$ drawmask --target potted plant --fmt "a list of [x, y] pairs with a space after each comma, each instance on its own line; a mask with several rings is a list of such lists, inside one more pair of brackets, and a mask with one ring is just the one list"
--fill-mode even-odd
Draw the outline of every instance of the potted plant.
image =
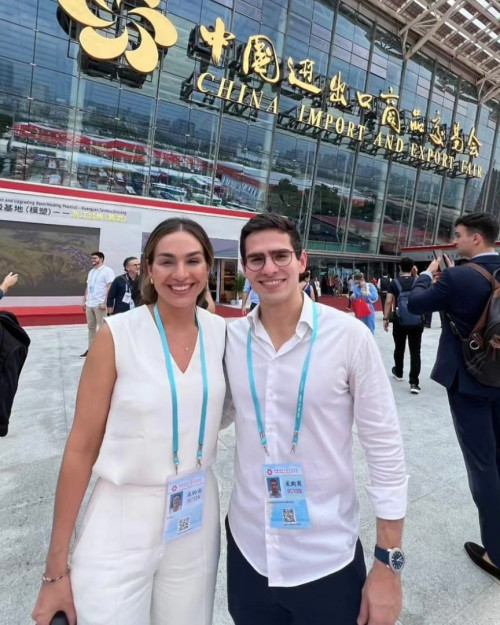
[[236, 295], [237, 305], [241, 307], [242, 301], [242, 294], [246, 279], [245, 274], [239, 271], [235, 276], [234, 285]]

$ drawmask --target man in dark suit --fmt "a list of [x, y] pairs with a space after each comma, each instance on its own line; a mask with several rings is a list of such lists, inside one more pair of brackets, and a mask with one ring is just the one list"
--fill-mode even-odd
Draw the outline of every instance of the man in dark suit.
[[[434, 260], [415, 282], [408, 303], [409, 310], [417, 315], [439, 310], [446, 313], [436, 359], [430, 378], [446, 387], [451, 411], [458, 440], [461, 447], [467, 469], [470, 489], [479, 513], [481, 536], [484, 547], [471, 542], [464, 543], [465, 550], [475, 564], [500, 580], [500, 387], [483, 386], [467, 372], [459, 339], [452, 331], [449, 314], [463, 337], [468, 336], [481, 315], [491, 294], [491, 283], [467, 264], [455, 267], [445, 255], [447, 267], [433, 285], [433, 276], [439, 272], [440, 258]], [[492, 273], [500, 267], [500, 257], [494, 250], [495, 241], [499, 235], [499, 222], [489, 213], [472, 213], [460, 217], [455, 223], [455, 242], [458, 253]]]

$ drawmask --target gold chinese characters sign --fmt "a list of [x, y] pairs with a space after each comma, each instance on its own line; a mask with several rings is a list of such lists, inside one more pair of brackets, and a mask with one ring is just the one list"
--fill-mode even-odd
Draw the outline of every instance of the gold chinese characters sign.
[[[271, 38], [264, 35], [250, 35], [243, 44], [237, 42], [235, 34], [228, 31], [223, 20], [217, 17], [213, 25], [198, 25], [193, 32], [195, 45], [188, 44], [188, 55], [202, 60], [203, 71], [192, 75], [184, 81], [180, 97], [203, 106], [213, 106], [216, 99], [224, 101], [224, 111], [236, 115], [250, 114], [254, 118], [261, 112], [276, 114], [279, 127], [321, 138], [325, 142], [340, 143], [345, 137], [350, 147], [360, 144], [362, 150], [374, 154], [381, 149], [389, 156], [406, 163], [470, 177], [482, 177], [481, 167], [472, 161], [478, 157], [481, 145], [473, 126], [466, 135], [457, 121], [449, 128], [442, 122], [440, 112], [436, 111], [432, 119], [424, 118], [418, 109], [408, 112], [400, 110], [398, 106], [400, 96], [391, 87], [377, 96], [352, 89], [343, 79], [340, 70], [332, 78], [315, 73], [315, 60], [309, 59], [279, 58]], [[93, 59], [104, 61], [116, 60], [123, 56], [131, 68], [143, 74], [152, 72], [158, 65], [160, 49], [168, 49], [177, 43], [177, 32], [173, 24], [159, 9], [160, 0], [142, 0], [143, 7], [132, 8], [123, 0], [58, 0], [59, 5], [69, 17], [82, 27], [79, 38], [82, 49]], [[280, 110], [280, 97], [302, 100], [307, 97], [307, 103], [285, 111]], [[221, 69], [227, 66], [231, 70], [221, 76]], [[207, 71], [210, 64], [216, 69]]]
[[[59, 6], [69, 17], [82, 27], [79, 38], [82, 49], [92, 58], [101, 61], [111, 61], [123, 56], [131, 67], [136, 71], [144, 74], [152, 72], [157, 66], [159, 59], [158, 48], [171, 48], [177, 42], [177, 32], [170, 20], [157, 9], [161, 0], [143, 0], [146, 6], [129, 9], [123, 0], [115, 0], [108, 6], [107, 0], [58, 0]], [[90, 6], [99, 6], [98, 14], [91, 10]], [[118, 35], [118, 23], [125, 23]], [[131, 45], [138, 36], [138, 46]], [[100, 17], [102, 12], [106, 17]], [[135, 35], [132, 40], [133, 30]]]
[[[364, 151], [374, 153], [381, 149], [397, 160], [451, 174], [482, 178], [482, 168], [472, 161], [479, 156], [480, 143], [472, 126], [467, 136], [456, 121], [450, 130], [442, 121], [438, 110], [432, 119], [425, 119], [417, 108], [409, 113], [398, 109], [399, 96], [392, 87], [376, 96], [356, 90], [354, 94], [339, 72], [329, 79], [314, 72], [315, 61], [308, 59], [294, 60], [291, 56], [281, 61], [270, 38], [263, 35], [251, 35], [243, 45], [235, 47], [235, 35], [227, 30], [223, 21], [218, 17], [214, 26], [198, 26], [200, 44], [193, 54], [210, 59], [212, 66], [221, 67], [224, 54], [231, 54], [229, 66], [240, 69], [232, 78], [221, 77], [214, 70], [192, 75], [193, 88], [189, 93], [197, 92], [203, 94], [203, 100], [197, 104], [212, 105], [216, 99], [225, 101], [225, 111], [235, 114], [253, 111], [249, 116], [255, 118], [257, 111], [277, 114], [279, 126], [339, 144], [345, 137], [351, 146], [360, 144]], [[280, 110], [280, 97], [275, 89], [279, 83], [281, 94], [297, 99], [308, 98], [310, 105], [300, 104], [294, 112]], [[263, 89], [266, 83], [276, 95], [269, 96], [269, 89]], [[352, 120], [353, 114], [359, 116], [359, 124]]]

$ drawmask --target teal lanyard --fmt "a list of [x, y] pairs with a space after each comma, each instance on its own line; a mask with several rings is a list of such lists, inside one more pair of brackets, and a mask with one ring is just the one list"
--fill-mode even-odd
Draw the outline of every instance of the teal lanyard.
[[[167, 373], [171, 390], [172, 404], [172, 430], [173, 464], [174, 462], [176, 474], [178, 470], [179, 460], [178, 452], [179, 448], [178, 417], [178, 401], [172, 361], [164, 328], [158, 310], [157, 304], [154, 305], [154, 314], [156, 323], [160, 336], [164, 353]], [[201, 466], [206, 423], [206, 419], [208, 400], [208, 380], [202, 326], [196, 319], [197, 323], [200, 347], [200, 356], [202, 373], [203, 393], [197, 452], [197, 465]]]
[[[317, 306], [313, 303], [313, 327], [308, 350], [303, 366], [301, 376], [299, 387], [295, 419], [295, 424], [292, 442], [291, 453], [295, 451], [298, 442], [302, 419], [305, 386], [308, 374], [312, 349], [317, 337], [318, 327], [318, 313]], [[260, 404], [257, 393], [255, 382], [252, 352], [252, 338], [251, 329], [249, 329], [247, 337], [247, 362], [249, 381], [260, 440], [260, 441], [267, 455], [267, 440], [263, 424]]]

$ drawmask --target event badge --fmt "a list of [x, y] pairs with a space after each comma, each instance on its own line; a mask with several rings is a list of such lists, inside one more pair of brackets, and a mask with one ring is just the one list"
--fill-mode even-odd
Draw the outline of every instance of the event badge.
[[124, 304], [128, 304], [130, 305], [132, 301], [131, 292], [127, 290], [124, 294], [122, 300], [122, 301]]
[[163, 541], [168, 542], [182, 536], [190, 533], [201, 528], [203, 513], [203, 509], [205, 490], [205, 471], [199, 471], [182, 477], [169, 481], [167, 489], [165, 523], [163, 533]]
[[282, 529], [306, 529], [311, 527], [307, 505], [305, 484], [301, 464], [293, 463], [286, 463], [282, 464], [263, 464], [263, 472], [267, 497], [267, 504], [270, 527]]

